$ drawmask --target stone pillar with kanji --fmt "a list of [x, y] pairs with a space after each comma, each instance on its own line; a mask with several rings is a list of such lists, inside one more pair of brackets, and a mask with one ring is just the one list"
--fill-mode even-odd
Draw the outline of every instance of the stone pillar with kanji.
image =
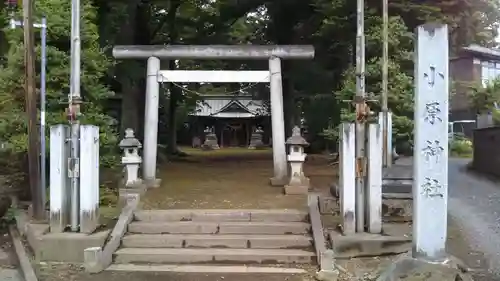
[[128, 127], [125, 132], [125, 137], [120, 141], [119, 146], [123, 151], [122, 161], [121, 161], [124, 166], [125, 175], [124, 182], [119, 191], [120, 195], [120, 200], [122, 204], [127, 198], [129, 194], [141, 194], [145, 190], [145, 186], [142, 179], [139, 176], [139, 172], [140, 166], [142, 162], [142, 158], [139, 153], [139, 150], [143, 147], [139, 140], [135, 138], [134, 131]]
[[284, 188], [285, 193], [290, 195], [295, 194], [307, 194], [309, 190], [310, 186], [310, 181], [305, 175], [303, 170], [304, 164], [306, 158], [306, 154], [303, 149], [310, 144], [302, 137], [300, 128], [297, 126], [295, 126], [292, 131], [292, 136], [287, 139], [286, 143], [289, 147], [289, 153], [287, 158], [290, 166], [291, 171], [290, 175], [289, 182]]

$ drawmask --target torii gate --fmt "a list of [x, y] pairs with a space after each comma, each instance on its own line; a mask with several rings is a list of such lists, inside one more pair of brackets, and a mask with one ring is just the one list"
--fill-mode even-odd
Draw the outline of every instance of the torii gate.
[[[150, 187], [159, 185], [160, 180], [156, 178], [159, 92], [159, 83], [168, 82], [187, 82], [258, 83], [270, 83], [273, 159], [274, 174], [271, 180], [271, 185], [283, 185], [287, 176], [283, 98], [281, 67], [281, 59], [312, 59], [314, 55], [314, 47], [309, 45], [305, 46], [293, 45], [201, 45], [197, 46], [193, 45], [126, 45], [113, 47], [113, 56], [117, 59], [147, 59], [147, 75], [144, 136], [143, 170], [143, 178]], [[219, 59], [235, 60], [250, 59], [267, 59], [269, 63], [269, 71], [187, 71], [183, 70], [173, 71], [160, 71], [160, 59], [198, 59], [202, 60]]]

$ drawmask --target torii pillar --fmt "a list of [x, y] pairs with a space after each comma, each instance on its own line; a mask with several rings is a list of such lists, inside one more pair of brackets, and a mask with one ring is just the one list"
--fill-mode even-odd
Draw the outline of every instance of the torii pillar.
[[314, 46], [285, 45], [281, 46], [274, 45], [201, 45], [197, 46], [191, 45], [127, 45], [113, 47], [113, 56], [117, 59], [148, 59], [146, 94], [143, 159], [143, 178], [150, 187], [160, 184], [156, 176], [158, 125], [159, 86], [158, 75], [160, 71], [160, 59], [166, 59], [170, 60], [183, 59], [216, 60], [238, 60], [251, 59], [256, 60], [265, 59], [269, 61], [269, 73], [272, 128], [273, 162], [274, 172], [271, 185], [285, 185], [287, 177], [287, 170], [283, 100], [283, 94], [281, 68], [281, 59], [312, 59], [314, 55]]

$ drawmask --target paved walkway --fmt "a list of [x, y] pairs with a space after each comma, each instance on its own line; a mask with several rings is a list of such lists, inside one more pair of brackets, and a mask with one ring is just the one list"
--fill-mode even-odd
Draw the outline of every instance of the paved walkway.
[[500, 185], [489, 180], [478, 176], [466, 171], [466, 166], [470, 159], [449, 159], [449, 213], [452, 218], [458, 225], [463, 236], [469, 243], [468, 247], [472, 252], [469, 256], [469, 263], [473, 258], [477, 262], [476, 266], [489, 271], [488, 278], [483, 280], [500, 280]]

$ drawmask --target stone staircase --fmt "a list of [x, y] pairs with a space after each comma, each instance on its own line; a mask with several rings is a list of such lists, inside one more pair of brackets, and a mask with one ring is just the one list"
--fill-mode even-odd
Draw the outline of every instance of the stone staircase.
[[124, 264], [142, 265], [147, 264], [157, 265], [161, 264], [180, 265], [184, 264], [217, 265], [288, 264], [286, 265], [316, 263], [316, 257], [308, 213], [296, 210], [139, 210], [134, 213], [134, 220], [128, 226], [128, 230], [122, 241], [121, 247], [114, 253], [114, 263], [108, 270], [123, 268]]

